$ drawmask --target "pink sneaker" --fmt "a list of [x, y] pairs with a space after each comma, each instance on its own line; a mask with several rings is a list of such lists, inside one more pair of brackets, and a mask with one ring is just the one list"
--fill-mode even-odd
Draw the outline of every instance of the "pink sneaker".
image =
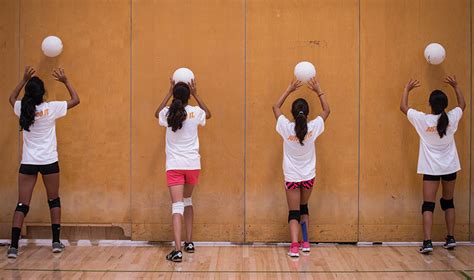
[[299, 244], [295, 242], [293, 243], [291, 243], [290, 248], [288, 254], [291, 257], [299, 257]]
[[303, 252], [310, 252], [311, 248], [310, 249], [310, 244], [309, 242], [305, 242], [301, 241], [299, 245], [299, 249]]

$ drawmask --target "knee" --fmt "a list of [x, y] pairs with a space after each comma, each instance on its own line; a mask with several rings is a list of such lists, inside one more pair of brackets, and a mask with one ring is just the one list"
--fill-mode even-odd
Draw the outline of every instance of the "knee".
[[17, 212], [21, 212], [25, 215], [23, 216], [26, 217], [29, 211], [29, 206], [25, 204], [21, 203], [18, 203], [15, 210]]
[[453, 199], [445, 200], [447, 199], [441, 198], [440, 200], [440, 204], [443, 211], [445, 211], [452, 208], [455, 208], [454, 205]]
[[177, 201], [179, 202], [172, 203], [172, 214], [180, 214], [182, 217], [184, 213], [184, 202], [182, 201]]
[[290, 210], [289, 213], [288, 218], [288, 222], [290, 222], [292, 220], [298, 220], [296, 221], [300, 222], [300, 217], [301, 215], [299, 210]]
[[422, 214], [427, 211], [432, 212], [433, 214], [435, 207], [435, 202], [424, 201], [422, 205]]
[[60, 198], [58, 197], [54, 199], [50, 199], [49, 198], [48, 203], [50, 209], [56, 208], [60, 208], [61, 206]]
[[308, 204], [301, 204], [300, 207], [300, 214], [303, 215], [309, 215], [309, 213]]

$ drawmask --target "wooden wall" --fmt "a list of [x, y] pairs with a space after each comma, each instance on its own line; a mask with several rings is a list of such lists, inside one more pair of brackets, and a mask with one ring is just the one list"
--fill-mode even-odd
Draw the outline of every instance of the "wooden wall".
[[[26, 64], [33, 65], [46, 83], [49, 99], [67, 99], [67, 90], [49, 76], [53, 67], [63, 66], [80, 95], [82, 103], [58, 123], [58, 142], [61, 166], [61, 197], [63, 201], [63, 222], [67, 225], [120, 226], [132, 240], [172, 240], [170, 202], [165, 176], [164, 130], [152, 115], [168, 89], [168, 78], [177, 67], [189, 67], [196, 73], [200, 93], [214, 114], [200, 133], [203, 171], [193, 198], [195, 206], [195, 239], [211, 241], [288, 241], [287, 211], [281, 166], [282, 141], [275, 131], [275, 123], [271, 107], [291, 80], [294, 65], [303, 59], [315, 63], [321, 83], [332, 109], [325, 132], [317, 141], [317, 182], [309, 205], [311, 213], [311, 239], [317, 241], [418, 241], [421, 237], [421, 176], [416, 174], [418, 139], [415, 131], [398, 108], [402, 88], [410, 77], [419, 78], [423, 85], [412, 94], [411, 105], [428, 111], [427, 96], [432, 89], [441, 88], [449, 94], [451, 105], [455, 105], [455, 95], [441, 80], [448, 74], [457, 74], [469, 105], [460, 124], [456, 139], [463, 169], [459, 174], [455, 198], [457, 213], [456, 236], [461, 240], [472, 239], [474, 207], [471, 179], [474, 175], [471, 153], [473, 124], [470, 107], [473, 74], [471, 16], [474, 11], [470, 0], [304, 0], [298, 1], [268, 0], [189, 0], [177, 2], [170, 0], [0, 0], [0, 56], [2, 64], [0, 87], [4, 95], [4, 102], [0, 102], [2, 126], [0, 160], [6, 163], [0, 175], [0, 193], [5, 202], [0, 207], [0, 238], [7, 238], [17, 195], [17, 172], [21, 149], [18, 131], [18, 121], [6, 100]], [[26, 223], [47, 225], [49, 218], [44, 187], [38, 183]], [[442, 43], [447, 49], [447, 60], [440, 66], [429, 66], [423, 58], [423, 48], [431, 41]], [[64, 52], [57, 58], [46, 58], [40, 50], [41, 40], [51, 34], [59, 35], [64, 43]], [[287, 100], [284, 111], [289, 114], [289, 106], [294, 98], [302, 96], [310, 101], [312, 118], [320, 112], [319, 100], [307, 89], [303, 88]], [[434, 238], [440, 240], [445, 233], [443, 216], [438, 204], [435, 214]]]

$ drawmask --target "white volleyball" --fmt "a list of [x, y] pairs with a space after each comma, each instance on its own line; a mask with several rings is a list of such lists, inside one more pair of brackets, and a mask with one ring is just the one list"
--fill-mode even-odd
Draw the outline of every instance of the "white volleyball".
[[316, 76], [316, 70], [313, 64], [309, 62], [305, 61], [303, 61], [298, 63], [295, 67], [294, 72], [295, 77], [302, 82], [307, 82], [312, 78]]
[[446, 56], [446, 52], [443, 46], [437, 43], [431, 43], [425, 48], [424, 55], [428, 63], [435, 65], [441, 64], [444, 60]]
[[186, 83], [190, 83], [193, 78], [194, 80], [194, 75], [192, 71], [190, 69], [186, 68], [178, 68], [173, 74], [172, 78], [175, 83], [182, 82]]
[[44, 54], [49, 57], [55, 57], [59, 55], [62, 51], [63, 50], [63, 46], [62, 42], [60, 38], [56, 36], [47, 36], [42, 42], [41, 48]]

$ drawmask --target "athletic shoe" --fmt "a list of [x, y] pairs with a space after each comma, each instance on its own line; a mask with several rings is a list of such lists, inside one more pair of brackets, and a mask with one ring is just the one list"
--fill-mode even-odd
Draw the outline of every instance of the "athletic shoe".
[[182, 255], [183, 257], [182, 251], [178, 250], [174, 250], [170, 252], [166, 257], [167, 260], [175, 262], [182, 262]]
[[55, 253], [60, 253], [64, 251], [65, 247], [62, 243], [58, 242], [54, 242], [53, 244], [52, 242], [52, 252]]
[[18, 248], [10, 247], [9, 247], [7, 252], [7, 256], [8, 258], [12, 258], [16, 259], [18, 255]]
[[446, 241], [444, 245], [442, 246], [446, 249], [454, 249], [456, 246], [456, 242], [454, 238], [454, 236], [449, 236], [449, 234], [446, 238]]
[[299, 245], [299, 249], [303, 252], [310, 252], [311, 248], [310, 247], [310, 243], [308, 242], [301, 241]]
[[195, 249], [194, 243], [192, 242], [184, 242], [184, 250], [188, 253], [194, 253]]
[[299, 243], [295, 242], [293, 243], [291, 243], [290, 248], [288, 254], [291, 257], [299, 257]]
[[432, 242], [431, 240], [425, 240], [424, 242], [423, 240], [423, 245], [420, 247], [419, 252], [422, 254], [428, 254], [433, 251], [433, 247]]

